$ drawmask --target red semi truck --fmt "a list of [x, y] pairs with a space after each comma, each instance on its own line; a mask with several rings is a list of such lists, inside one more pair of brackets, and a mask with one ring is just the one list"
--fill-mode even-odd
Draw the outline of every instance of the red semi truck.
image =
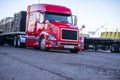
[[[77, 20], [76, 16], [73, 16], [71, 11], [69, 8], [62, 6], [55, 5], [49, 4], [32, 4], [34, 5], [29, 5], [27, 9], [26, 15], [26, 19], [24, 19], [24, 16], [21, 20], [23, 23], [23, 24], [19, 26], [22, 27], [17, 31], [4, 32], [0, 34], [0, 44], [3, 45], [4, 43], [8, 43], [15, 46], [16, 47], [30, 47], [39, 48], [42, 50], [46, 51], [50, 49], [50, 48], [67, 49], [72, 53], [76, 53], [83, 49], [82, 45], [81, 47], [81, 42], [80, 38], [79, 31], [78, 27], [76, 26]], [[27, 28], [23, 29], [25, 27], [23, 27], [24, 22], [26, 22], [26, 27]], [[13, 24], [15, 27], [16, 20], [15, 18]], [[20, 18], [19, 16], [18, 18]], [[18, 21], [17, 23], [19, 23]]]

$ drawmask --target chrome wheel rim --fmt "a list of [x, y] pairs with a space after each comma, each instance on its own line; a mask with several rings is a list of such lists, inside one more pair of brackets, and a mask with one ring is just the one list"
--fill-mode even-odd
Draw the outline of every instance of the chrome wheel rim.
[[20, 39], [18, 39], [18, 47], [20, 47]]
[[16, 36], [14, 39], [14, 46], [16, 46]]
[[45, 49], [45, 39], [42, 39], [41, 42], [40, 47], [41, 45], [41, 49]]

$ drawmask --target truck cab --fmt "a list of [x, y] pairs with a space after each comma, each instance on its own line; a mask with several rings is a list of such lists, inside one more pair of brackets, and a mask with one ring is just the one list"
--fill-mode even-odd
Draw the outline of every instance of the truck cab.
[[49, 4], [32, 4], [34, 5], [29, 5], [27, 9], [26, 29], [26, 46], [30, 46], [36, 48], [40, 48], [42, 50], [46, 51], [50, 49], [50, 48], [67, 49], [71, 51], [69, 52], [76, 53], [80, 51], [78, 50], [82, 50], [79, 32], [78, 26], [77, 28], [76, 24], [76, 20], [77, 22], [75, 15], [74, 18], [73, 18], [71, 10], [69, 8], [62, 6], [55, 5]]

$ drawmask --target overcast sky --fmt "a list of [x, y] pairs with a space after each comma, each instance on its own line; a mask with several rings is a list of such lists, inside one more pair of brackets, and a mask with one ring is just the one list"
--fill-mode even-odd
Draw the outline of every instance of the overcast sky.
[[[0, 14], [1, 14], [0, 17], [0, 21], [3, 17], [4, 18], [9, 16], [10, 17], [14, 15], [14, 13], [16, 13], [22, 10], [26, 11], [25, 10], [27, 9], [27, 5], [35, 4], [40, 2], [41, 3], [48, 3], [52, 4], [61, 5], [71, 8], [72, 11], [74, 15], [77, 15], [78, 19], [78, 25], [79, 29], [83, 24], [87, 27], [81, 32], [85, 33], [83, 32], [87, 33], [89, 31], [94, 31], [98, 29], [99, 28], [101, 29], [98, 31], [104, 31], [108, 30], [107, 31], [111, 30], [112, 31], [116, 31], [118, 29], [120, 32], [120, 0], [0, 0], [0, 11], [1, 9]], [[99, 27], [103, 26], [105, 27], [101, 28]]]

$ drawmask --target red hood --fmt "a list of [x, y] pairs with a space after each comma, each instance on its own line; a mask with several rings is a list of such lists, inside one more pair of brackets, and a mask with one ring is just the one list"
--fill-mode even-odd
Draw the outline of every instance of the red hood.
[[71, 25], [73, 24], [70, 24], [62, 22], [48, 22], [51, 24], [57, 27], [62, 28], [69, 28], [76, 29], [78, 27]]
[[[49, 22], [48, 25], [49, 23], [49, 27], [47, 28], [49, 33], [51, 34], [55, 34], [54, 35], [57, 39], [58, 41], [62, 41], [61, 38], [61, 29], [64, 28], [69, 29], [78, 30], [78, 27], [72, 25], [67, 23], [61, 22]], [[77, 42], [79, 41], [75, 41], [73, 42]], [[65, 41], [64, 39], [63, 41]], [[78, 31], [78, 33], [79, 33], [79, 32]], [[67, 40], [67, 42], [68, 42], [68, 41]]]

